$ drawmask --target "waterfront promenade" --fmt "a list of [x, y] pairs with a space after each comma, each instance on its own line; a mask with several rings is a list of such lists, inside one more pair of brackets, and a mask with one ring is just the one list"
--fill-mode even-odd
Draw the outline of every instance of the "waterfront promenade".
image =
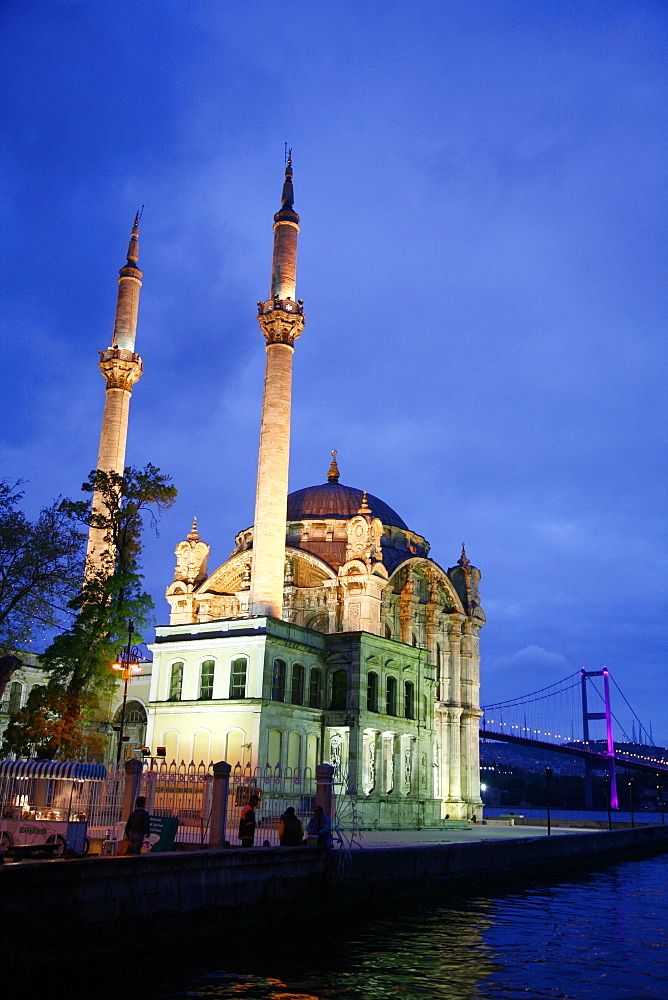
[[308, 901], [326, 907], [352, 902], [371, 903], [384, 896], [413, 892], [417, 889], [442, 893], [498, 884], [502, 880], [544, 876], [668, 851], [668, 826], [647, 826], [610, 831], [556, 829], [551, 837], [544, 828], [489, 825], [441, 831], [387, 832], [365, 835], [364, 846], [327, 854], [324, 848], [267, 848], [198, 850], [131, 857], [95, 857], [67, 861], [10, 863], [0, 867], [0, 889], [5, 917], [19, 925], [39, 912], [42, 919], [60, 923], [105, 923], [163, 913], [192, 913], [206, 908], [237, 913], [243, 909], [256, 916], [271, 906]]

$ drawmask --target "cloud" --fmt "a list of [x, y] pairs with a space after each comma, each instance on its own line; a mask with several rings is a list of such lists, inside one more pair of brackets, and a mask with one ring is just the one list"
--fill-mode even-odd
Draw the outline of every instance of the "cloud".
[[485, 664], [485, 669], [500, 679], [500, 675], [504, 675], [504, 686], [507, 697], [530, 692], [560, 680], [572, 672], [572, 667], [566, 657], [560, 653], [548, 650], [536, 645], [529, 645], [508, 656], [499, 657], [490, 664]]

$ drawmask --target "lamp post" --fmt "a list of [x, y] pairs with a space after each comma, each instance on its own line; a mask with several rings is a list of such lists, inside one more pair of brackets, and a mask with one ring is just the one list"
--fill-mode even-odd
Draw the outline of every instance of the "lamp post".
[[133, 621], [128, 621], [128, 640], [127, 645], [123, 647], [116, 662], [112, 664], [112, 669], [120, 672], [121, 678], [124, 684], [124, 690], [119, 729], [119, 733], [116, 760], [116, 769], [120, 767], [126, 710], [128, 686], [129, 681], [141, 671], [141, 664], [144, 660], [138, 647], [132, 645], [132, 637], [134, 633]]
[[665, 825], [664, 798], [663, 800], [663, 788], [661, 784], [657, 784], [657, 790], [660, 807], [661, 815], [661, 821], [662, 825]]
[[606, 794], [607, 807], [608, 819], [608, 829], [612, 831], [611, 804], [611, 780], [610, 775], [606, 775], [604, 779]]
[[631, 820], [631, 825], [634, 829], [634, 816], [633, 793], [633, 789], [634, 779], [630, 778], [628, 782], [629, 796], [629, 800]]
[[551, 781], [553, 773], [551, 768], [547, 767], [545, 773], [547, 800], [547, 830], [548, 836], [551, 835], [551, 820], [550, 797], [550, 793]]

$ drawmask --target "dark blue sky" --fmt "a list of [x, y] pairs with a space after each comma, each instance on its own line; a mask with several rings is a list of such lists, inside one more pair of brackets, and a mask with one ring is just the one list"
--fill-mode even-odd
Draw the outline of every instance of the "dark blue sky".
[[132, 399], [128, 462], [153, 462], [172, 475], [181, 497], [145, 550], [146, 581], [163, 624], [175, 546], [197, 515], [215, 567], [227, 558], [238, 530], [252, 523], [264, 352], [254, 304], [269, 291], [273, 213], [279, 208], [284, 140], [294, 147], [296, 207], [302, 218], [298, 282], [308, 321], [295, 353], [291, 489], [324, 481], [332, 447], [338, 449], [342, 481], [379, 495], [432, 543], [432, 556], [446, 568], [457, 560], [462, 540], [483, 575], [482, 701], [490, 702], [542, 686], [575, 670], [607, 665], [657, 741], [667, 742], [665, 497], [666, 123], [668, 9], [663, 2], [353, 2], [63, 2], [4, 2], [2, 41], [3, 372], [1, 474], [26, 480], [26, 502], [32, 513], [58, 493], [72, 495], [95, 462], [104, 392], [96, 354], [110, 343], [118, 273], [135, 209], [144, 203], [140, 264], [145, 274], [137, 345], [146, 369]]

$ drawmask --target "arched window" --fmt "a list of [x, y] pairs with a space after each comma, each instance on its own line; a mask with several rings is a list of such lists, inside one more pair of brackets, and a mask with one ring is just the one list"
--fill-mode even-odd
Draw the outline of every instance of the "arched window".
[[440, 644], [437, 644], [436, 649], [436, 669], [435, 674], [436, 684], [435, 697], [437, 701], [441, 701], [441, 669], [442, 657]]
[[173, 761], [177, 761], [179, 745], [179, 732], [175, 730], [171, 730], [163, 733], [162, 740], [162, 744], [165, 748], [165, 762], [168, 764]]
[[309, 707], [319, 709], [321, 706], [321, 671], [317, 668], [312, 668], [310, 674], [309, 699]]
[[231, 664], [230, 681], [230, 688], [229, 695], [230, 699], [246, 698], [247, 667], [248, 661], [246, 657], [238, 657], [233, 660]]
[[286, 664], [284, 660], [280, 659], [275, 659], [273, 665], [272, 684], [271, 699], [282, 703], [285, 699], [286, 671]]
[[345, 710], [347, 707], [347, 671], [342, 669], [334, 672], [332, 676], [332, 691], [331, 708], [334, 710]]
[[8, 713], [13, 714], [19, 712], [21, 707], [23, 685], [19, 682], [12, 682], [10, 686], [9, 692]]
[[304, 694], [304, 667], [297, 663], [292, 666], [291, 702], [293, 705], [302, 705]]
[[268, 766], [275, 767], [281, 764], [282, 738], [282, 731], [271, 729], [268, 735]]
[[374, 672], [369, 672], [367, 676], [367, 710], [371, 712], [378, 712], [378, 675]]
[[193, 736], [192, 762], [196, 765], [200, 763], [208, 764], [210, 759], [210, 755], [211, 733], [205, 730], [198, 730]]
[[406, 681], [404, 687], [405, 688], [404, 695], [404, 713], [406, 719], [414, 719], [414, 686], [412, 682]]
[[225, 743], [225, 759], [234, 769], [238, 764], [243, 766], [245, 759], [245, 754], [249, 752], [246, 743], [246, 739], [244, 731], [237, 729], [229, 731], [226, 736]]
[[302, 738], [300, 734], [296, 732], [290, 732], [288, 735], [288, 755], [287, 766], [294, 770], [299, 769], [301, 761], [301, 748]]
[[176, 701], [181, 700], [184, 664], [183, 661], [176, 661], [171, 665], [170, 682], [168, 701]]
[[317, 735], [313, 734], [309, 734], [307, 737], [307, 768], [311, 768], [311, 777], [315, 776], [315, 771], [317, 764], [319, 761], [319, 740]]
[[202, 662], [200, 668], [199, 700], [211, 700], [213, 697], [213, 689], [215, 666], [215, 662], [212, 658]]
[[388, 677], [386, 685], [386, 714], [392, 716], [396, 716], [397, 712], [397, 680], [393, 677]]

